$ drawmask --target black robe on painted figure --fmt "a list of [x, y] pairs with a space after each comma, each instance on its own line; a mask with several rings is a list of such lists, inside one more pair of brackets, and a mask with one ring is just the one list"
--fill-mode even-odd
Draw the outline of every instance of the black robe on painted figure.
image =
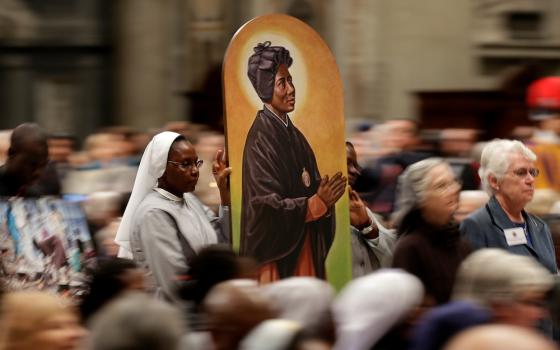
[[[304, 136], [288, 119], [288, 127], [265, 106], [257, 115], [247, 136], [243, 156], [241, 227], [241, 239], [240, 254], [255, 257], [260, 264], [275, 262], [281, 279], [293, 275], [306, 235], [310, 235], [311, 247], [315, 272], [318, 278], [325, 278], [325, 260], [334, 238], [335, 230], [335, 216], [333, 211], [316, 221], [306, 223], [307, 200], [316, 193], [321, 178], [313, 151]], [[302, 174], [305, 167], [310, 179], [309, 187], [305, 186]]]

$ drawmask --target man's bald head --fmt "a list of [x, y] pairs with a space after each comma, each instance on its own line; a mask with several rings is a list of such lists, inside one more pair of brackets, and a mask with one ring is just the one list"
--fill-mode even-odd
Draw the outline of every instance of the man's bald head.
[[203, 304], [207, 317], [209, 328], [214, 340], [215, 349], [230, 349], [237, 348], [237, 344], [250, 330], [263, 321], [275, 317], [268, 299], [264, 296], [256, 283], [251, 280], [231, 280], [229, 281], [220, 283], [215, 286], [206, 297]]
[[11, 135], [10, 146], [10, 152], [17, 152], [30, 146], [38, 146], [47, 147], [47, 136], [43, 130], [37, 124], [33, 123], [25, 123], [21, 124], [14, 129]]
[[555, 350], [556, 348], [552, 342], [532, 329], [505, 325], [490, 325], [471, 328], [461, 333], [452, 339], [443, 350], [470, 350], [474, 349], [481, 350]]
[[43, 130], [36, 124], [32, 123], [25, 123], [16, 127], [11, 134], [10, 145], [8, 152], [8, 158], [6, 164], [6, 168], [8, 172], [17, 175], [17, 178], [21, 180], [21, 185], [26, 186], [35, 181], [41, 174], [48, 160], [48, 155], [47, 136]]

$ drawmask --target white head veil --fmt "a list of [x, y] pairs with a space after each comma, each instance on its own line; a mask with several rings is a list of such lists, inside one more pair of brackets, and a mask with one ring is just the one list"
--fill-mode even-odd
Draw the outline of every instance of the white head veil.
[[129, 242], [133, 227], [133, 219], [135, 211], [139, 205], [146, 196], [157, 183], [157, 179], [161, 177], [165, 171], [169, 151], [174, 140], [181, 135], [174, 132], [165, 131], [155, 135], [147, 146], [143, 154], [137, 173], [132, 192], [127, 206], [118, 230], [115, 241], [120, 246], [118, 255], [119, 257], [132, 258]]
[[337, 330], [337, 340], [333, 350], [368, 350], [375, 344], [396, 324], [408, 315], [412, 309], [420, 304], [424, 295], [424, 289], [422, 283], [417, 277], [399, 269], [382, 269], [351, 281], [340, 293], [333, 304], [332, 308]]
[[239, 346], [239, 350], [258, 350], [262, 349], [275, 350], [282, 350], [287, 349], [294, 340], [294, 339], [302, 329], [301, 325], [294, 321], [285, 319], [270, 319], [262, 322], [251, 330], [241, 342]]
[[313, 328], [320, 327], [321, 323], [325, 322], [326, 316], [330, 311], [330, 307], [335, 296], [335, 292], [332, 286], [328, 282], [312, 277], [290, 277], [262, 286], [263, 293], [268, 296], [278, 312], [280, 318], [296, 321], [306, 328], [315, 329]]

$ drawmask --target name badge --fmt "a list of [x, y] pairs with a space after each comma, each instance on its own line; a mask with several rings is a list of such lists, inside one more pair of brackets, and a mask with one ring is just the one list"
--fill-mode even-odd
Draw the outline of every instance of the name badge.
[[523, 228], [512, 228], [510, 229], [505, 229], [504, 232], [505, 237], [507, 242], [509, 246], [514, 246], [523, 244], [527, 244], [527, 239]]

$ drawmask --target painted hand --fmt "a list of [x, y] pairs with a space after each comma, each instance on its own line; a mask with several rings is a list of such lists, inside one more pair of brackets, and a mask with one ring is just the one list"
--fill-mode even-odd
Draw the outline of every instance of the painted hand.
[[341, 172], [337, 172], [330, 180], [327, 174], [322, 178], [321, 182], [317, 191], [317, 194], [325, 204], [329, 207], [333, 206], [344, 193], [346, 190], [346, 185], [347, 179], [343, 176]]

